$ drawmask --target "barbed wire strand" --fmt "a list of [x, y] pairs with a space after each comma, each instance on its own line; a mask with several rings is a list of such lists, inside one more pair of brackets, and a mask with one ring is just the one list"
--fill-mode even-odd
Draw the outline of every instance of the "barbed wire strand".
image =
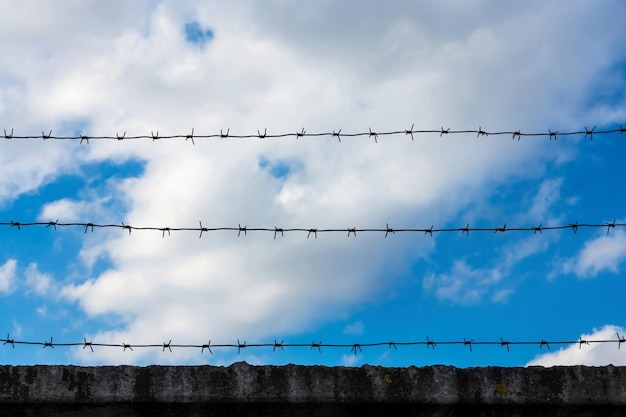
[[377, 144], [379, 137], [401, 135], [410, 136], [413, 141], [416, 135], [437, 134], [441, 137], [445, 135], [466, 134], [476, 134], [476, 137], [485, 136], [511, 136], [513, 140], [519, 140], [523, 137], [547, 137], [551, 140], [560, 137], [584, 136], [592, 141], [595, 135], [604, 135], [616, 133], [626, 133], [626, 128], [620, 124], [618, 128], [603, 130], [596, 130], [597, 125], [590, 129], [585, 126], [584, 130], [572, 131], [524, 132], [520, 130], [496, 131], [487, 131], [480, 127], [476, 130], [472, 129], [454, 130], [450, 128], [432, 129], [416, 129], [413, 123], [410, 128], [383, 132], [373, 131], [370, 127], [367, 131], [352, 133], [342, 133], [342, 129], [330, 132], [318, 132], [314, 133], [308, 132], [303, 127], [301, 131], [272, 134], [268, 133], [265, 127], [262, 134], [260, 129], [254, 134], [230, 134], [230, 127], [225, 131], [221, 128], [219, 134], [195, 134], [195, 128], [191, 128], [191, 133], [168, 135], [160, 135], [158, 131], [151, 131], [149, 135], [126, 136], [126, 130], [121, 136], [117, 131], [115, 135], [93, 135], [81, 134], [73, 136], [52, 136], [52, 130], [42, 131], [41, 135], [16, 135], [13, 128], [9, 131], [3, 130], [4, 138], [8, 140], [30, 140], [34, 139], [53, 140], [77, 140], [88, 145], [90, 140], [114, 140], [119, 141], [152, 139], [153, 142], [159, 140], [184, 139], [195, 145], [195, 139], [273, 139], [295, 137], [295, 139], [325, 137], [336, 138], [340, 143], [342, 138], [353, 137], [361, 137], [372, 138]]
[[426, 336], [426, 340], [397, 342], [390, 341], [367, 343], [325, 343], [321, 342], [303, 343], [289, 343], [274, 341], [274, 343], [249, 343], [237, 340], [237, 343], [215, 344], [211, 342], [199, 344], [173, 344], [172, 341], [154, 344], [107, 343], [89, 342], [85, 336], [82, 342], [67, 342], [63, 343], [55, 342], [51, 336], [50, 341], [24, 341], [12, 339], [8, 333], [6, 339], [0, 339], [3, 346], [10, 345], [13, 349], [17, 346], [40, 346], [44, 348], [67, 347], [77, 347], [88, 348], [94, 353], [94, 347], [111, 348], [121, 348], [125, 351], [146, 348], [162, 348], [162, 351], [176, 349], [201, 349], [202, 354], [206, 350], [213, 355], [213, 349], [237, 349], [238, 355], [242, 349], [253, 348], [272, 348], [273, 352], [278, 349], [283, 350], [287, 348], [308, 348], [322, 352], [322, 348], [350, 349], [355, 355], [363, 349], [377, 347], [386, 346], [390, 349], [398, 350], [398, 347], [423, 346], [434, 349], [439, 346], [461, 345], [467, 347], [471, 353], [474, 346], [501, 346], [509, 352], [512, 346], [537, 346], [541, 349], [551, 350], [551, 346], [578, 345], [580, 350], [583, 345], [615, 343], [620, 351], [622, 343], [626, 343], [626, 338], [617, 333], [617, 339], [598, 339], [592, 340], [579, 338], [578, 340], [544, 340], [523, 341], [505, 340], [501, 336], [499, 340], [481, 341], [470, 339], [447, 341], [435, 341]]
[[553, 231], [569, 229], [576, 233], [582, 228], [606, 228], [606, 234], [610, 234], [611, 229], [626, 227], [626, 223], [617, 223], [616, 221], [599, 223], [573, 223], [549, 226], [543, 226], [541, 222], [538, 226], [508, 227], [506, 223], [499, 227], [471, 227], [467, 223], [465, 227], [437, 228], [393, 228], [387, 223], [385, 228], [308, 228], [296, 227], [292, 228], [276, 227], [250, 227], [240, 224], [236, 227], [205, 227], [200, 220], [199, 227], [168, 227], [146, 226], [132, 226], [124, 223], [118, 224], [103, 224], [88, 222], [77, 222], [63, 223], [58, 221], [42, 222], [20, 222], [12, 220], [8, 222], [0, 222], [0, 227], [4, 226], [20, 230], [31, 227], [40, 227], [56, 229], [70, 227], [83, 228], [85, 234], [89, 231], [102, 228], [114, 228], [127, 230], [130, 236], [133, 231], [158, 231], [162, 233], [162, 237], [170, 236], [172, 232], [199, 232], [199, 239], [205, 233], [225, 231], [237, 232], [237, 237], [246, 236], [248, 232], [264, 232], [273, 234], [275, 240], [278, 236], [283, 237], [285, 233], [307, 233], [307, 239], [312, 236], [316, 238], [321, 233], [346, 233], [348, 237], [356, 237], [356, 233], [383, 233], [386, 239], [390, 234], [401, 233], [421, 233], [431, 236], [437, 233], [456, 233], [460, 232], [469, 236], [471, 232], [490, 232], [494, 233], [517, 232], [530, 232], [542, 234], [546, 231]]

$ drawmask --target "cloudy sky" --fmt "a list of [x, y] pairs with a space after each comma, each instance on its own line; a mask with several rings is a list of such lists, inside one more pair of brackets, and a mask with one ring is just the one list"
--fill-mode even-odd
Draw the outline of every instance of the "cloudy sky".
[[[20, 2], [0, 1], [0, 128], [17, 137], [0, 141], [0, 223], [0, 313], [0, 337], [4, 340], [63, 343], [84, 342], [119, 344], [215, 344], [298, 343], [351, 344], [436, 341], [437, 345], [348, 348], [250, 348], [172, 348], [43, 347], [39, 345], [0, 345], [0, 362], [15, 364], [227, 364], [242, 360], [257, 364], [406, 365], [504, 366], [626, 363], [626, 348], [617, 343], [560, 345], [471, 346], [441, 344], [446, 341], [538, 341], [615, 340], [626, 335], [623, 306], [626, 235], [621, 227], [533, 232], [411, 233], [347, 233], [347, 228], [475, 228], [555, 226], [573, 223], [623, 223], [626, 219], [626, 176], [622, 168], [626, 136], [620, 134], [524, 137], [428, 134], [348, 137], [321, 136], [233, 139], [42, 140], [40, 134], [71, 137], [169, 135], [237, 135], [338, 132], [349, 133], [439, 129], [531, 132], [609, 130], [626, 125], [626, 4], [621, 1], [330, 1], [54, 1], [25, 0]], [[127, 230], [115, 228], [54, 227], [10, 227], [11, 222], [54, 222], [94, 223], [164, 228], [234, 227], [343, 229], [307, 237], [307, 232], [220, 232]]]

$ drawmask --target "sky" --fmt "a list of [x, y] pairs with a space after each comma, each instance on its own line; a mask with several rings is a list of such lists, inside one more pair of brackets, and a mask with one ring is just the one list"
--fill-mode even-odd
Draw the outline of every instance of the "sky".
[[[424, 366], [626, 365], [626, 347], [617, 341], [626, 334], [623, 310], [626, 233], [622, 227], [527, 231], [452, 233], [348, 233], [348, 229], [506, 228], [626, 222], [626, 175], [622, 168], [626, 137], [619, 133], [555, 137], [432, 133], [405, 135], [404, 130], [463, 130], [549, 132], [605, 131], [626, 126], [626, 4], [622, 1], [384, 1], [151, 1], [0, 1], [0, 130], [0, 235], [0, 362], [8, 364], [148, 365], [153, 364], [262, 364]], [[73, 227], [10, 226], [11, 222], [93, 223], [163, 228], [264, 228], [341, 229], [330, 233], [225, 231], [171, 231]], [[612, 341], [605, 343], [506, 345], [445, 344], [462, 341]], [[292, 134], [281, 138], [197, 138], [224, 133], [232, 135]], [[42, 140], [50, 134], [54, 137], [125, 137], [121, 140]], [[133, 348], [57, 344], [82, 343], [127, 345]], [[298, 347], [253, 347], [249, 344], [302, 344]], [[401, 134], [349, 137], [371, 131]], [[295, 137], [301, 131], [331, 135]], [[211, 349], [175, 346], [207, 344]], [[347, 345], [313, 348], [314, 343]], [[151, 136], [183, 136], [152, 141]], [[350, 346], [381, 342], [382, 346]]]

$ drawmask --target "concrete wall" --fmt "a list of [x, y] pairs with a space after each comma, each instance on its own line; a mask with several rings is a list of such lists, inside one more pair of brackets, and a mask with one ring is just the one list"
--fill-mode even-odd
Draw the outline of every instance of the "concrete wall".
[[363, 366], [358, 368], [311, 366], [251, 366], [245, 363], [237, 363], [227, 367], [200, 366], [100, 367], [51, 366], [0, 366], [0, 415], [53, 415], [57, 416], [152, 415], [288, 415], [292, 416], [377, 415], [453, 416], [460, 415], [594, 415], [626, 415], [626, 367], [606, 367], [502, 368], [494, 367], [461, 369], [445, 366], [394, 368]]

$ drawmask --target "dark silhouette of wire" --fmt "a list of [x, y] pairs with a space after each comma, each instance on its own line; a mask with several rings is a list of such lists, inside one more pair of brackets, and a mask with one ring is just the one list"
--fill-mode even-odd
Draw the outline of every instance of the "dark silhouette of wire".
[[0, 227], [4, 226], [20, 230], [31, 227], [58, 228], [83, 228], [85, 233], [102, 228], [114, 228], [127, 230], [129, 235], [134, 231], [158, 231], [162, 233], [162, 237], [169, 236], [173, 232], [198, 232], [201, 239], [203, 233], [220, 232], [236, 232], [239, 237], [248, 233], [261, 232], [273, 234], [275, 240], [278, 236], [283, 237], [285, 233], [305, 233], [308, 239], [312, 236], [316, 238], [318, 234], [329, 233], [345, 233], [348, 237], [363, 233], [375, 233], [384, 234], [385, 238], [392, 234], [401, 233], [421, 233], [431, 236], [437, 233], [459, 233], [470, 235], [470, 232], [489, 232], [494, 233], [517, 232], [530, 232], [542, 234], [546, 231], [552, 231], [570, 229], [575, 233], [582, 228], [605, 228], [608, 235], [611, 229], [626, 227], [626, 223], [609, 222], [597, 223], [573, 223], [549, 226], [538, 225], [534, 226], [511, 227], [505, 224], [499, 227], [470, 227], [468, 223], [465, 227], [437, 228], [393, 228], [386, 224], [386, 228], [314, 228], [296, 227], [292, 228], [276, 227], [251, 227], [238, 225], [234, 227], [225, 226], [219, 227], [205, 227], [200, 220], [199, 227], [169, 227], [147, 226], [132, 226], [124, 223], [118, 224], [103, 224], [88, 222], [79, 222], [63, 223], [58, 221], [42, 222], [20, 222], [11, 220], [10, 222], [0, 222]]
[[476, 129], [453, 130], [449, 128], [431, 129], [418, 129], [412, 124], [411, 128], [388, 131], [374, 131], [370, 128], [366, 131], [349, 133], [343, 132], [341, 129], [323, 132], [307, 132], [303, 127], [301, 131], [277, 133], [273, 134], [267, 132], [267, 127], [262, 131], [257, 129], [257, 133], [241, 134], [230, 134], [230, 127], [225, 131], [221, 128], [219, 133], [205, 134], [196, 134], [193, 127], [190, 133], [169, 135], [161, 135], [157, 132], [151, 131], [149, 135], [126, 135], [126, 130], [121, 136], [118, 132], [114, 135], [91, 135], [83, 134], [72, 136], [53, 136], [52, 130], [42, 131], [41, 135], [15, 135], [13, 127], [10, 131], [4, 130], [4, 138], [18, 140], [42, 139], [47, 140], [77, 140], [88, 145], [90, 140], [114, 140], [118, 141], [151, 139], [152, 141], [178, 139], [184, 139], [194, 144], [196, 139], [273, 139], [293, 137], [297, 139], [304, 138], [316, 138], [323, 137], [336, 138], [340, 143], [342, 138], [357, 137], [372, 138], [376, 143], [380, 137], [401, 135], [410, 136], [413, 141], [416, 135], [437, 134], [441, 137], [445, 135], [474, 134], [478, 137], [483, 136], [508, 136], [519, 141], [523, 137], [547, 137], [551, 140], [561, 137], [583, 136], [592, 140], [595, 135], [604, 135], [616, 133], [624, 134], [626, 130], [620, 123], [619, 128], [603, 130], [596, 130], [597, 125], [590, 129], [586, 127], [582, 130], [572, 131], [524, 132], [520, 130], [494, 131], [488, 131], [480, 127]]
[[427, 335], [426, 340], [418, 341], [387, 341], [367, 343], [325, 343], [321, 342], [303, 343], [289, 343], [274, 341], [274, 343], [251, 343], [237, 341], [237, 343], [215, 344], [211, 342], [199, 344], [173, 344], [171, 340], [167, 342], [152, 344], [106, 343], [100, 343], [89, 341], [85, 337], [82, 342], [54, 342], [52, 337], [47, 341], [24, 341], [12, 339], [8, 333], [6, 339], [0, 339], [3, 346], [9, 345], [13, 348], [21, 346], [40, 346], [44, 348], [67, 347], [76, 347], [89, 348], [93, 353], [94, 347], [111, 348], [121, 348], [125, 351], [146, 348], [161, 348], [162, 351], [182, 348], [201, 349], [201, 352], [207, 351], [212, 354], [214, 349], [236, 349], [239, 354], [242, 349], [259, 348], [270, 348], [274, 351], [289, 348], [308, 348], [322, 353], [322, 348], [334, 348], [345, 349], [349, 348], [352, 353], [356, 354], [364, 349], [384, 346], [398, 351], [398, 347], [423, 346], [434, 349], [439, 346], [449, 346], [454, 345], [467, 347], [471, 353], [476, 346], [501, 346], [509, 352], [512, 346], [536, 346], [540, 349], [545, 348], [551, 351], [551, 345], [578, 345], [580, 350], [583, 345], [616, 343], [619, 350], [622, 343], [626, 343], [626, 338], [617, 333], [617, 339], [600, 339], [588, 340], [580, 338], [576, 340], [548, 340], [514, 341], [505, 339], [481, 341], [463, 338], [463, 340], [441, 341], [431, 340]]

